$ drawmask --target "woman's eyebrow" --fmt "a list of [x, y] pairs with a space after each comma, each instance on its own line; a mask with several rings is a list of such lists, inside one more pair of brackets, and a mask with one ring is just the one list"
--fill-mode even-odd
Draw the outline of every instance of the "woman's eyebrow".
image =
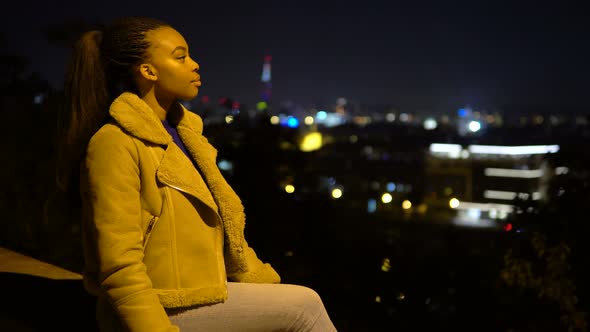
[[177, 51], [178, 50], [182, 50], [186, 52], [187, 50], [187, 48], [183, 46], [178, 46], [170, 53], [173, 53]]

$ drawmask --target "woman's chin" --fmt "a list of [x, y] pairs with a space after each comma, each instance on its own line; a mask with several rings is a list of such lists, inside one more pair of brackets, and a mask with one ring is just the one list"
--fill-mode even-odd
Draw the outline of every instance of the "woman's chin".
[[180, 99], [185, 101], [189, 101], [197, 97], [199, 91], [198, 90], [194, 93], [188, 94], [185, 96], [180, 97]]

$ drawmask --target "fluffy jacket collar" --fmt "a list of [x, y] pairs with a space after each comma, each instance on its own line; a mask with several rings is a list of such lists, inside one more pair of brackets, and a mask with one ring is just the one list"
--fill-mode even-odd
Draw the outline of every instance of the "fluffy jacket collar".
[[[167, 145], [172, 142], [172, 138], [166, 130], [160, 120], [153, 111], [150, 106], [135, 94], [127, 92], [124, 92], [112, 102], [109, 113], [114, 120], [122, 127], [133, 136], [156, 144]], [[192, 130], [196, 135], [201, 135], [203, 130], [203, 122], [199, 116], [189, 111], [183, 105], [178, 103], [174, 105], [169, 118], [174, 125]]]
[[[245, 219], [244, 208], [239, 197], [225, 180], [216, 163], [217, 151], [202, 134], [203, 128], [203, 122], [198, 115], [189, 111], [178, 102], [169, 113], [168, 119], [171, 124], [176, 125], [179, 134], [189, 153], [202, 173], [223, 222], [225, 237], [226, 265], [229, 273], [245, 272], [246, 262], [244, 258], [244, 249], [247, 245], [244, 237]], [[184, 172], [174, 170], [176, 165], [182, 161], [177, 157], [182, 154], [173, 142], [172, 138], [151, 108], [140, 98], [135, 94], [125, 92], [115, 99], [111, 105], [109, 112], [111, 116], [126, 132], [139, 139], [160, 145], [167, 145], [166, 151], [158, 168], [158, 178], [164, 178], [183, 184], [188, 188], [195, 188], [193, 192], [201, 190]]]

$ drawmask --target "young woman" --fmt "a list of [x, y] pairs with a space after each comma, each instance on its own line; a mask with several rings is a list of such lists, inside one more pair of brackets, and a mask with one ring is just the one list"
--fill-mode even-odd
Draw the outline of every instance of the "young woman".
[[[59, 183], [66, 188], [80, 184], [85, 266], [85, 288], [97, 298], [97, 317], [99, 328], [106, 331], [335, 331], [319, 296], [312, 290], [303, 286], [280, 284], [280, 277], [270, 265], [261, 261], [244, 238], [245, 217], [240, 199], [224, 179], [216, 164], [216, 151], [202, 134], [203, 122], [199, 116], [185, 109], [178, 101], [196, 98], [201, 84], [198, 64], [191, 58], [188, 45], [182, 35], [169, 25], [155, 19], [132, 17], [118, 20], [102, 31], [87, 32], [76, 42], [65, 84], [66, 102]], [[80, 176], [69, 182], [72, 172]]]

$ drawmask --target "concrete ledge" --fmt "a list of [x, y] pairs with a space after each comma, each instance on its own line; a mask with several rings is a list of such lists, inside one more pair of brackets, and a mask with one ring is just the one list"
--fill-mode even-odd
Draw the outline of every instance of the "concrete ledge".
[[9, 250], [4, 248], [0, 248], [0, 282], [3, 291], [0, 297], [0, 330], [13, 332], [36, 331], [97, 331], [95, 320], [95, 298], [88, 294], [84, 289], [81, 275]]
[[23, 274], [58, 280], [82, 280], [82, 275], [78, 273], [72, 272], [62, 268], [36, 259], [13, 251], [12, 250], [0, 247], [0, 272], [18, 273]]

